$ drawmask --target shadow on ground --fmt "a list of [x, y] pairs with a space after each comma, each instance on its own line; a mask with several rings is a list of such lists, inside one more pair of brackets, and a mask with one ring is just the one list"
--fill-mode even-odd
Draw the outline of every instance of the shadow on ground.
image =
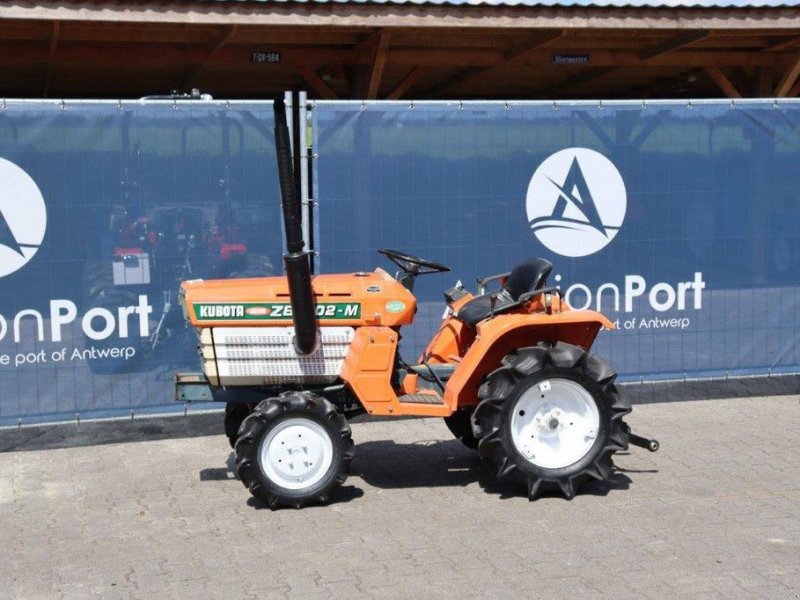
[[[407, 443], [398, 443], [392, 440], [382, 440], [361, 443], [356, 446], [356, 454], [348, 481], [331, 496], [330, 504], [348, 502], [364, 495], [364, 491], [355, 485], [358, 477], [371, 487], [382, 489], [400, 489], [450, 487], [463, 487], [476, 483], [488, 494], [496, 495], [503, 499], [525, 497], [525, 490], [516, 485], [497, 481], [494, 473], [482, 463], [477, 453], [466, 449], [456, 440]], [[605, 496], [613, 491], [629, 489], [632, 480], [625, 474], [631, 471], [615, 468], [607, 482], [588, 482], [579, 490], [581, 495]], [[209, 468], [199, 471], [200, 481], [219, 481], [236, 479], [234, 468], [234, 454], [230, 453], [224, 467]], [[267, 507], [263, 502], [251, 497], [247, 505], [259, 510]], [[545, 492], [543, 496], [562, 496], [556, 488]]]
[[[487, 493], [499, 495], [502, 499], [524, 496], [527, 491], [516, 484], [498, 481], [495, 473], [482, 463], [477, 453], [467, 449], [457, 440], [422, 442], [403, 444], [390, 440], [382, 440], [357, 444], [352, 474], [361, 478], [371, 486], [384, 489], [424, 487], [463, 487], [477, 482]], [[632, 480], [620, 470], [615, 470], [606, 482], [589, 482], [582, 487], [580, 493], [605, 496], [611, 491], [628, 489]], [[555, 489], [543, 495], [561, 496]]]
[[223, 416], [221, 412], [183, 416], [155, 417], [139, 417], [130, 421], [126, 420], [102, 421], [39, 426], [0, 430], [0, 452], [45, 450], [75, 447], [181, 438], [188, 438], [222, 434], [223, 428]]

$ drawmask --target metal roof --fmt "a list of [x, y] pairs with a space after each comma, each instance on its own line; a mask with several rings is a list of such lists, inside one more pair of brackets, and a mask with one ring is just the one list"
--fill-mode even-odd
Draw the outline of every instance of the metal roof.
[[[511, 6], [532, 7], [559, 7], [568, 8], [573, 7], [626, 8], [777, 8], [800, 7], [800, 0], [255, 0], [256, 2], [275, 3], [339, 4], [445, 5], [450, 6], [494, 6], [507, 7]], [[229, 0], [215, 0], [224, 2]]]

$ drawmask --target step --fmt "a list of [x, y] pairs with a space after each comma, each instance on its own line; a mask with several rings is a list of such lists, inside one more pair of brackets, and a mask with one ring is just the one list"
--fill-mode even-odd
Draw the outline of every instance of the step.
[[421, 394], [409, 394], [403, 395], [398, 398], [398, 402], [405, 404], [417, 404], [440, 405], [444, 404], [443, 400], [440, 396], [432, 394]]

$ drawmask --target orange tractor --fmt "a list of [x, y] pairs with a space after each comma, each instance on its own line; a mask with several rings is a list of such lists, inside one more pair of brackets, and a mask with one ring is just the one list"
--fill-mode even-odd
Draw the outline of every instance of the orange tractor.
[[[444, 293], [448, 311], [439, 329], [414, 365], [405, 362], [398, 351], [402, 326], [412, 323], [418, 305], [412, 292], [416, 276], [451, 271], [442, 264], [392, 250], [379, 250], [400, 269], [394, 277], [379, 267], [372, 272], [311, 276], [309, 259], [301, 235], [299, 202], [296, 197], [283, 103], [276, 101], [276, 139], [287, 245], [285, 277], [182, 282], [180, 298], [186, 319], [198, 331], [203, 375], [177, 375], [177, 400], [204, 399], [196, 390], [207, 389], [214, 400], [227, 402], [225, 430], [235, 451], [236, 473], [252, 494], [272, 507], [325, 503], [334, 489], [344, 482], [355, 451], [347, 418], [358, 415], [443, 417], [450, 431], [496, 472], [499, 479], [519, 483], [531, 499], [553, 490], [571, 499], [585, 481], [608, 479], [612, 468], [612, 455], [632, 443], [656, 451], [658, 442], [633, 435], [622, 419], [632, 408], [614, 385], [616, 374], [604, 360], [588, 352], [601, 328], [613, 329], [612, 322], [597, 312], [570, 309], [557, 288], [546, 284], [553, 265], [543, 259], [527, 260], [509, 272], [479, 280], [478, 296], [458, 286]], [[494, 280], [500, 288], [486, 294], [485, 287]]]

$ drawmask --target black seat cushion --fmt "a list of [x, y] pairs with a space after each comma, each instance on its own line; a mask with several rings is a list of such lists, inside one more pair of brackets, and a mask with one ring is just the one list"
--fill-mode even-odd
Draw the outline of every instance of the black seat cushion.
[[[504, 286], [495, 294], [497, 298], [494, 309], [495, 314], [500, 313], [517, 305], [521, 296], [528, 292], [543, 288], [553, 268], [552, 264], [545, 259], [537, 258], [518, 265], [510, 274]], [[481, 321], [489, 317], [492, 312], [490, 294], [485, 294], [471, 300], [458, 310], [456, 318], [473, 328]]]

